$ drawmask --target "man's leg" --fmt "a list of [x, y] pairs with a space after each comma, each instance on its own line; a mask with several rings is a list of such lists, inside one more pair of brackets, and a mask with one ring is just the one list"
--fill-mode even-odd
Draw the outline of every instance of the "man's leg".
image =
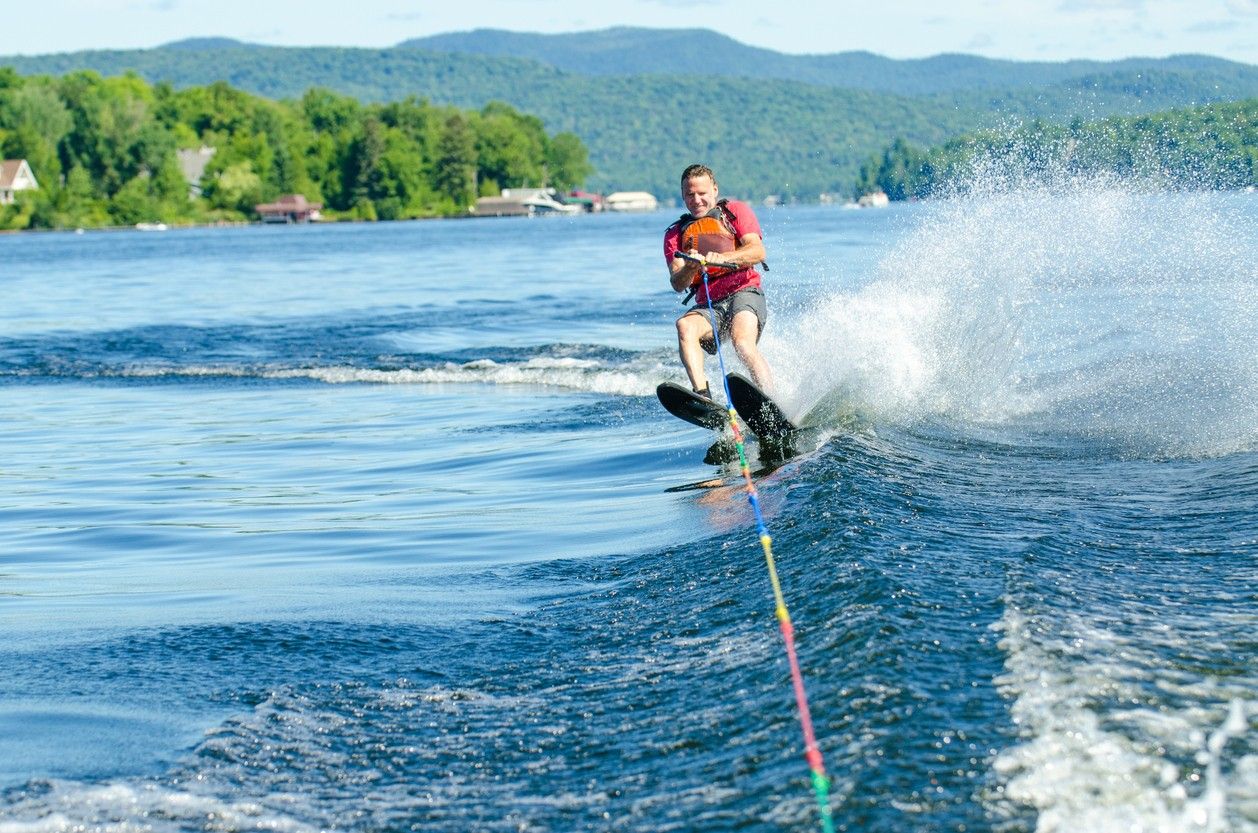
[[755, 312], [745, 309], [739, 311], [734, 317], [731, 330], [731, 336], [736, 352], [751, 373], [755, 382], [763, 391], [770, 392], [773, 386], [772, 372], [758, 347], [760, 329], [759, 320]]
[[676, 321], [680, 357], [689, 378], [692, 388], [699, 392], [709, 386], [705, 369], [705, 352], [701, 345], [701, 340], [712, 337], [712, 328], [707, 316], [699, 311], [691, 311]]

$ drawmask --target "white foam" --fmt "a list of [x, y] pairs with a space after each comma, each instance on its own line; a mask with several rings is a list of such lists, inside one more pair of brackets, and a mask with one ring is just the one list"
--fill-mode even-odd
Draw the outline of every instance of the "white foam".
[[95, 785], [64, 781], [50, 781], [32, 797], [5, 806], [5, 819], [0, 819], [0, 833], [73, 833], [90, 830], [112, 833], [173, 833], [189, 829], [275, 831], [279, 833], [312, 833], [319, 829], [249, 800], [225, 800], [211, 795], [146, 783], [111, 782]]
[[573, 359], [536, 358], [517, 363], [501, 363], [485, 359], [458, 364], [450, 363], [431, 368], [390, 370], [339, 366], [278, 370], [265, 372], [265, 378], [284, 379], [303, 378], [333, 384], [369, 383], [374, 384], [478, 384], [543, 386], [613, 395], [650, 396], [664, 371], [662, 367], [653, 366], [650, 370], [639, 367], [612, 368], [596, 361]]
[[517, 362], [501, 362], [488, 359], [478, 359], [460, 363], [449, 362], [433, 367], [392, 369], [338, 365], [292, 368], [258, 368], [232, 365], [150, 366], [140, 365], [128, 366], [114, 375], [143, 379], [174, 378], [259, 378], [281, 380], [302, 379], [331, 384], [425, 385], [458, 384], [528, 385], [624, 396], [650, 396], [661, 379], [680, 378], [680, 367], [664, 360], [660, 352], [635, 357], [619, 365], [596, 360], [567, 357], [537, 357]]
[[[1059, 637], [1009, 604], [996, 629], [1004, 633], [999, 645], [1006, 651], [1006, 673], [997, 681], [1002, 693], [1012, 698], [1011, 716], [1023, 740], [997, 756], [993, 767], [1003, 783], [988, 800], [1000, 815], [1012, 815], [1015, 806], [1028, 806], [1038, 811], [1037, 833], [1132, 833], [1191, 833], [1252, 832], [1258, 829], [1258, 819], [1250, 811], [1258, 797], [1254, 755], [1230, 762], [1227, 757], [1228, 741], [1247, 732], [1246, 712], [1258, 718], [1258, 709], [1251, 703], [1254, 680], [1242, 681], [1229, 691], [1207, 680], [1196, 680], [1197, 701], [1216, 705], [1180, 709], [1151, 705], [1141, 683], [1153, 677], [1172, 679], [1183, 676], [1134, 644], [1096, 626], [1073, 620]], [[1188, 757], [1205, 769], [1186, 771], [1173, 761]]]

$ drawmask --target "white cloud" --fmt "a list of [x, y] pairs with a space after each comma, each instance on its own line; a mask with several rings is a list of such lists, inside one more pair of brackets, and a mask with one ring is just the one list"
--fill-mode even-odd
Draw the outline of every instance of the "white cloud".
[[982, 52], [993, 47], [996, 42], [990, 33], [977, 33], [964, 45], [964, 50], [969, 51]]
[[1145, 0], [1062, 0], [1058, 6], [1059, 11], [1070, 13], [1082, 13], [1086, 14], [1097, 13], [1128, 12], [1139, 13], [1144, 11], [1146, 4]]
[[1242, 25], [1237, 21], [1233, 20], [1213, 20], [1211, 21], [1203, 21], [1191, 24], [1186, 27], [1186, 31], [1196, 33], [1209, 34], [1234, 31]]

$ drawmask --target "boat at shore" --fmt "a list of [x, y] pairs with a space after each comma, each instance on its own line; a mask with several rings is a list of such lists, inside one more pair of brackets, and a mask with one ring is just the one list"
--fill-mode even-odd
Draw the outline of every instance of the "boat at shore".
[[470, 212], [477, 216], [509, 216], [572, 215], [586, 212], [585, 205], [577, 203], [572, 204], [561, 201], [553, 188], [510, 188], [502, 190], [499, 197], [480, 197]]

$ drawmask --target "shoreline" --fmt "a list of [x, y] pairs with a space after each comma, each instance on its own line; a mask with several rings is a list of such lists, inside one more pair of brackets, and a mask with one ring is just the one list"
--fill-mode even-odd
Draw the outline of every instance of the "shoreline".
[[[141, 228], [136, 225], [63, 228], [0, 229], [0, 237], [12, 235], [66, 233], [70, 234], [135, 232], [150, 233], [190, 229], [234, 228], [254, 226], [327, 226], [349, 224], [370, 224], [503, 219], [514, 219], [510, 217], [469, 213], [444, 216], [420, 217], [390, 220], [339, 219], [331, 220], [319, 220], [302, 223], [267, 223], [260, 220], [222, 221], [199, 223], [162, 223], [166, 228]], [[842, 202], [808, 201], [760, 206], [756, 208], [770, 209], [792, 205], [828, 205], [841, 209], [855, 208], [880, 210], [902, 203], [926, 202], [931, 200], [891, 200], [887, 205], [860, 205], [855, 201]], [[1224, 189], [1199, 189], [1190, 193], [1214, 193], [1240, 195], [1252, 195], [1258, 192], [1258, 186], [1249, 185], [1240, 188]], [[588, 212], [568, 217], [646, 213], [658, 213], [656, 212], [618, 212], [614, 211]], [[1164, 192], [1168, 194], [1187, 192], [1180, 189], [1170, 189]], [[527, 215], [525, 219], [535, 219], [538, 215]]]
[[325, 226], [364, 223], [409, 222], [458, 219], [463, 217], [436, 217], [412, 218], [401, 220], [328, 220], [303, 223], [268, 223], [261, 221], [223, 221], [203, 223], [164, 223], [165, 228], [142, 228], [135, 225], [48, 228], [0, 229], [0, 235], [64, 233], [76, 234], [93, 233], [118, 233], [123, 232], [158, 233], [172, 231], [196, 229], [235, 228], [255, 226], [261, 227], [302, 226]]
[[[106, 232], [111, 233], [128, 232], [155, 233], [191, 229], [235, 228], [252, 226], [269, 227], [331, 226], [353, 224], [371, 224], [484, 220], [521, 219], [494, 215], [461, 214], [445, 216], [419, 217], [390, 220], [371, 220], [351, 219], [321, 220], [302, 223], [268, 223], [261, 221], [248, 221], [200, 223], [167, 223], [165, 228], [141, 228], [136, 225], [115, 226], [11, 229], [0, 229], [0, 235], [64, 233], [76, 234]], [[586, 212], [568, 217], [593, 216], [600, 214], [615, 215], [652, 212]], [[525, 219], [535, 219], [535, 215], [520, 215]]]

